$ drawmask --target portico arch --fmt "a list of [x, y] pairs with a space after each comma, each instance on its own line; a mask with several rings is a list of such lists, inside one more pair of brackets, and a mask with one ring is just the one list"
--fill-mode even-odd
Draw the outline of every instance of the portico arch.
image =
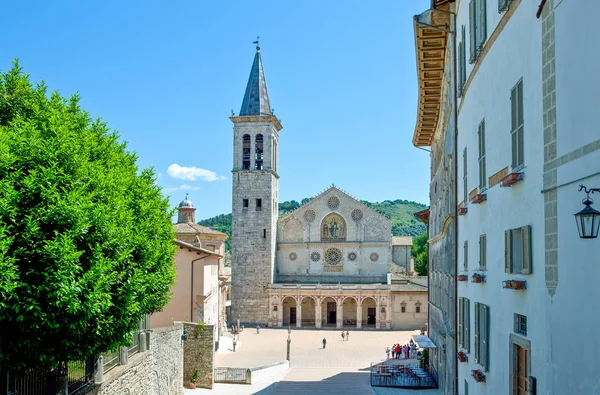
[[311, 296], [304, 296], [301, 303], [302, 305], [301, 311], [302, 317], [302, 327], [314, 327], [316, 324], [316, 303], [315, 299]]
[[356, 327], [357, 323], [357, 300], [353, 297], [348, 296], [343, 301], [343, 327]]
[[368, 297], [362, 300], [362, 327], [376, 327], [377, 313], [377, 304], [374, 298]]
[[327, 297], [323, 299], [321, 308], [323, 313], [321, 314], [322, 320], [322, 327], [336, 327], [337, 321], [337, 301], [331, 297]]
[[283, 313], [283, 325], [285, 326], [292, 325], [296, 325], [298, 320], [297, 313], [297, 305], [295, 297], [287, 296], [289, 297], [285, 297], [282, 303]]

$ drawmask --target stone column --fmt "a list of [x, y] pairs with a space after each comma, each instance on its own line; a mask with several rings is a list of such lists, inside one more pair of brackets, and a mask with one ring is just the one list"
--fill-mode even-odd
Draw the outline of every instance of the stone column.
[[321, 328], [322, 326], [322, 303], [320, 300], [319, 302], [315, 304], [315, 324], [316, 328]]
[[278, 327], [283, 327], [283, 310], [284, 308], [283, 301], [285, 297], [281, 297], [283, 298], [280, 298], [281, 302], [278, 306]]
[[388, 329], [392, 329], [392, 320], [391, 301], [391, 295], [387, 298], [386, 317], [387, 322], [386, 324], [386, 328]]
[[296, 304], [296, 315], [297, 325], [296, 323], [297, 328], [301, 328], [302, 326], [302, 304], [301, 297], [299, 297]]
[[340, 299], [337, 300], [336, 313], [336, 328], [340, 329], [343, 328], [343, 301]]
[[357, 312], [356, 317], [357, 315], [357, 321], [356, 328], [358, 329], [362, 328], [362, 299], [361, 301], [359, 297], [357, 300]]
[[375, 309], [376, 317], [376, 329], [380, 329], [381, 325], [380, 324], [380, 303], [379, 298], [376, 298], [376, 311]]

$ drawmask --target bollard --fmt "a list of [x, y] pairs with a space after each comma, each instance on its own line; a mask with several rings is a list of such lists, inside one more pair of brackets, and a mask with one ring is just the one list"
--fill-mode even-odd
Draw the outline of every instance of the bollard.
[[139, 335], [139, 344], [140, 352], [142, 352], [147, 351], [147, 347], [146, 332], [140, 332]]
[[127, 347], [121, 346], [119, 348], [119, 363], [120, 365], [124, 365], [128, 364], [128, 352]]
[[104, 380], [104, 368], [103, 357], [101, 354], [97, 359], [95, 364], [94, 375], [94, 382], [95, 384], [99, 384], [103, 382]]

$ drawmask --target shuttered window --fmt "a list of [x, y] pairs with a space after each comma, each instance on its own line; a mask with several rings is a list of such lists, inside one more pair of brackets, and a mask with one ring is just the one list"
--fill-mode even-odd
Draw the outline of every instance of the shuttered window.
[[487, 268], [487, 239], [485, 233], [484, 235], [480, 235], [479, 246], [479, 266], [480, 270], [486, 270]]
[[463, 260], [464, 270], [467, 271], [468, 271], [468, 241], [464, 241], [463, 248]]
[[479, 364], [485, 372], [489, 370], [489, 306], [479, 303], [475, 303], [475, 355], [474, 357], [475, 363]]
[[520, 228], [505, 230], [505, 272], [510, 273], [531, 274], [532, 272], [531, 226], [525, 226]]
[[470, 55], [469, 62], [473, 63], [476, 61], [480, 54], [487, 37], [486, 10], [486, 0], [471, 0], [469, 4], [470, 41]]
[[458, 336], [458, 345], [467, 352], [471, 351], [470, 350], [470, 316], [469, 299], [460, 297], [459, 299]]
[[463, 153], [463, 199], [465, 206], [468, 202], [468, 196], [467, 175], [467, 149], [465, 146]]
[[521, 80], [511, 89], [511, 136], [512, 158], [512, 169], [520, 169], [524, 164], [524, 126], [523, 103], [523, 81]]
[[478, 142], [479, 156], [478, 160], [479, 164], [479, 189], [483, 190], [487, 188], [486, 163], [485, 137], [485, 120], [482, 120], [478, 128]]
[[466, 26], [462, 25], [461, 30], [461, 40], [458, 45], [458, 55], [457, 73], [458, 87], [457, 85], [458, 93], [458, 97], [461, 97], [463, 94], [466, 81], [466, 46], [465, 27]]

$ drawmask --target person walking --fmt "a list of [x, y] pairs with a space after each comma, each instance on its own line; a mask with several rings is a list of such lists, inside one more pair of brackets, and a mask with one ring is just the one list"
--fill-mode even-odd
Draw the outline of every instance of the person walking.
[[392, 355], [392, 359], [395, 359], [395, 353], [396, 345], [395, 343], [392, 347], [391, 351]]
[[343, 330], [341, 334], [342, 340], [346, 339], [345, 338], [345, 333]]
[[346, 341], [350, 340], [349, 339], [349, 332], [347, 329], [346, 334]]
[[386, 349], [386, 360], [389, 360], [390, 358], [390, 349], [388, 346]]
[[233, 342], [233, 352], [236, 352], [236, 349], [237, 341], [234, 337]]
[[322, 348], [325, 349], [326, 347], [326, 338], [323, 338], [322, 343]]
[[260, 326], [261, 325], [257, 325], [256, 328], [256, 333], [259, 334]]
[[400, 354], [401, 348], [399, 344], [397, 344], [396, 347], [396, 359], [400, 359]]

